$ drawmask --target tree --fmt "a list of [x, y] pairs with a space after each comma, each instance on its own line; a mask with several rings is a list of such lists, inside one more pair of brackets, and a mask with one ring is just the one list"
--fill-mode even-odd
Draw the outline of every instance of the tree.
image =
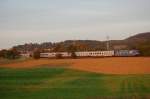
[[144, 41], [146, 42], [138, 43], [134, 46], [134, 50], [135, 49], [139, 50], [140, 54], [140, 55], [145, 56], [150, 56], [150, 41]]
[[69, 53], [74, 52], [78, 49], [75, 48], [77, 47], [73, 45], [69, 45], [67, 48], [67, 52]]
[[0, 57], [3, 58], [4, 58], [7, 51], [7, 50], [4, 49], [0, 51]]
[[9, 50], [1, 50], [0, 53], [0, 57], [6, 58], [9, 59], [16, 59], [20, 57], [20, 55], [18, 51], [14, 48], [13, 48]]
[[75, 45], [71, 45], [67, 47], [67, 51], [70, 55], [71, 53], [71, 58], [76, 58], [77, 57], [75, 53], [75, 52], [77, 49]]
[[11, 51], [13, 52], [14, 58], [19, 58], [20, 57], [20, 53], [16, 50], [18, 49], [13, 48]]
[[55, 52], [59, 52], [61, 48], [61, 45], [60, 44], [56, 44], [53, 50]]
[[138, 51], [139, 50], [141, 55], [144, 56], [150, 56], [150, 46], [146, 45], [140, 45], [142, 46], [138, 47]]
[[33, 58], [35, 59], [39, 59], [40, 57], [40, 52], [41, 51], [37, 50], [33, 52]]
[[15, 55], [14, 57], [14, 53], [10, 50], [9, 50], [5, 53], [4, 58], [10, 59], [14, 59]]

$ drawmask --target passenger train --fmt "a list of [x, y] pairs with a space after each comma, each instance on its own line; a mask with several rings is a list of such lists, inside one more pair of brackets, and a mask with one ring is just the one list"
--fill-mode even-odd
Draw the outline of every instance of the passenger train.
[[[117, 56], [115, 57], [119, 56], [117, 57], [129, 56], [127, 57], [132, 56], [138, 56], [140, 54], [138, 50], [113, 50], [109, 51], [85, 51], [75, 52], [75, 55], [78, 57], [110, 57]], [[57, 54], [61, 54], [62, 57], [66, 58], [67, 57], [71, 57], [71, 53], [65, 52], [51, 52], [49, 53], [40, 53], [40, 57], [43, 58], [55, 58]]]

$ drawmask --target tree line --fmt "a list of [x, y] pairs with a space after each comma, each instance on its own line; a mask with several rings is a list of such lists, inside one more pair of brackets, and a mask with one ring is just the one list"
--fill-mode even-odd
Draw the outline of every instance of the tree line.
[[20, 57], [20, 53], [14, 48], [8, 50], [4, 49], [0, 51], [0, 58], [12, 59], [16, 59]]

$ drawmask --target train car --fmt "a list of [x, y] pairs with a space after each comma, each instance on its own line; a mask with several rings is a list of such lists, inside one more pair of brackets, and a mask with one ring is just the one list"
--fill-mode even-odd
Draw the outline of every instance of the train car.
[[57, 53], [58, 54], [61, 54], [63, 58], [64, 56], [64, 58], [67, 57], [71, 57], [71, 54], [67, 52], [52, 52], [50, 53], [40, 53], [40, 57], [43, 58], [56, 58]]
[[75, 52], [76, 56], [79, 57], [89, 57], [90, 56], [89, 52], [85, 52], [87, 51], [83, 52]]
[[115, 50], [115, 56], [128, 56], [129, 55], [129, 51], [127, 50]]
[[56, 53], [54, 52], [52, 53], [40, 53], [40, 57], [43, 58], [55, 58], [56, 57]]
[[140, 54], [139, 50], [130, 50], [129, 52], [130, 56], [139, 56]]
[[65, 52], [59, 52], [56, 54], [60, 54], [63, 55], [61, 56], [65, 58], [66, 57], [71, 57], [71, 53]]
[[110, 56], [114, 56], [114, 51], [93, 51], [89, 52], [90, 56], [93, 57], [98, 57], [105, 56], [103, 57]]
[[87, 51], [83, 52], [75, 52], [75, 54], [79, 57], [95, 57], [108, 56], [114, 56], [114, 51]]
[[136, 56], [140, 54], [138, 50], [116, 50], [115, 52], [115, 56]]
[[[107, 57], [116, 56], [120, 57], [127, 56], [138, 56], [140, 54], [138, 50], [114, 50], [116, 51], [113, 50], [111, 51], [87, 51], [75, 52], [76, 56], [79, 57]], [[50, 53], [40, 53], [40, 57], [43, 58], [56, 58], [57, 53], [58, 54], [61, 54], [63, 58], [70, 57], [71, 57], [71, 53], [65, 52], [52, 52]]]

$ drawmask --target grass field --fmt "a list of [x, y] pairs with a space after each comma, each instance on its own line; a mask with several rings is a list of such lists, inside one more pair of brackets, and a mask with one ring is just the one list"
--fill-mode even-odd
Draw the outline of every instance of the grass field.
[[150, 74], [130, 75], [111, 75], [96, 73], [85, 72], [76, 70], [61, 68], [60, 66], [59, 68], [53, 67], [49, 67], [43, 66], [45, 67], [37, 68], [16, 69], [4, 68], [0, 68], [0, 99], [150, 99]]

